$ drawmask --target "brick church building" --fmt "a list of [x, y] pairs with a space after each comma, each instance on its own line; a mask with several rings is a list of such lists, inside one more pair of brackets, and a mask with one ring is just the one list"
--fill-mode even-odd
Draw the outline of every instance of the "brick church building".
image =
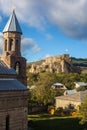
[[4, 39], [3, 44], [4, 47], [3, 52], [0, 58], [0, 130], [27, 130], [27, 95], [28, 97], [26, 84], [27, 83], [26, 72], [26, 60], [25, 58], [21, 56], [21, 38], [22, 32], [16, 16], [14, 11], [13, 11], [3, 31], [3, 35]]

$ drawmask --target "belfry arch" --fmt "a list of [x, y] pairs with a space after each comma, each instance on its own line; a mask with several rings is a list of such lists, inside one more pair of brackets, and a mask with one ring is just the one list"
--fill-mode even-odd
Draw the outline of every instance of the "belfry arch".
[[7, 39], [5, 39], [5, 43], [4, 50], [7, 51]]
[[16, 62], [15, 65], [15, 69], [17, 74], [19, 75], [20, 73], [20, 62]]
[[10, 51], [14, 51], [14, 46], [13, 39], [10, 39], [10, 43], [9, 48]]

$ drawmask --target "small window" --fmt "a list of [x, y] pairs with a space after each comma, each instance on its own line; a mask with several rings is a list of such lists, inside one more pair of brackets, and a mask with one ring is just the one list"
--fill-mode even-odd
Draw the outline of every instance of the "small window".
[[7, 38], [5, 41], [5, 51], [7, 51]]
[[10, 118], [8, 114], [6, 117], [6, 130], [10, 130], [9, 127]]

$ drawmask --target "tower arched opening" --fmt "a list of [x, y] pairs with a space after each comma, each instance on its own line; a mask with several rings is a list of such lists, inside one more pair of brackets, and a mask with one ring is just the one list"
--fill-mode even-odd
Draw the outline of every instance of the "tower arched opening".
[[10, 51], [14, 51], [14, 48], [13, 39], [10, 39], [10, 49], [9, 47]]

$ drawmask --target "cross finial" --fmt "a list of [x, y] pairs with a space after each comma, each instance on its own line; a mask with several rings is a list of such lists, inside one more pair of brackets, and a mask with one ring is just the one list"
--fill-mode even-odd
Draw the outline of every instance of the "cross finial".
[[15, 10], [15, 8], [13, 0], [12, 1], [12, 12], [16, 11]]

